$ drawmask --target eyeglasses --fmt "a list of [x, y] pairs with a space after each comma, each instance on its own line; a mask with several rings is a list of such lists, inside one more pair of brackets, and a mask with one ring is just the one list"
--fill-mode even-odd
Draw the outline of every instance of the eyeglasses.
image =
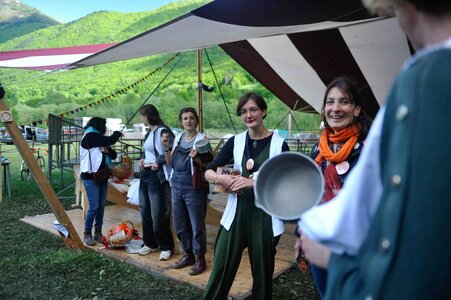
[[244, 116], [248, 114], [249, 112], [251, 115], [255, 115], [260, 109], [256, 107], [252, 107], [247, 110], [243, 109], [244, 110], [240, 110], [240, 116]]

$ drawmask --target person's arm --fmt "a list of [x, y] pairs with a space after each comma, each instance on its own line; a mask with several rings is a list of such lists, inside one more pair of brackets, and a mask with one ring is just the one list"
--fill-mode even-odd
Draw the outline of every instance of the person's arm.
[[224, 146], [211, 163], [209, 164], [205, 173], [205, 179], [211, 183], [219, 184], [223, 186], [228, 189], [230, 186], [232, 178], [232, 175], [228, 175], [218, 174], [216, 171], [217, 167], [227, 165], [233, 158], [234, 136], [226, 142]]
[[[155, 149], [157, 150], [155, 154], [156, 158], [156, 162], [158, 166], [162, 166], [168, 163], [166, 159], [166, 154], [165, 150], [166, 150], [162, 142], [161, 138], [164, 134], [169, 136], [169, 148], [168, 150], [172, 149], [170, 148], [173, 143], [174, 138], [173, 137], [166, 128], [163, 128], [159, 133], [160, 137], [157, 136], [154, 140], [155, 142]], [[158, 135], [158, 130], [154, 133]]]
[[110, 157], [111, 160], [113, 160], [117, 158], [117, 152], [109, 146], [103, 148], [106, 150], [101, 152], [103, 152]]
[[290, 149], [287, 143], [286, 142], [285, 140], [282, 145], [282, 152], [286, 152], [290, 151]]
[[112, 135], [110, 136], [104, 136], [97, 133], [93, 132], [86, 134], [81, 143], [82, 147], [86, 149], [89, 149], [97, 147], [101, 147], [110, 146], [116, 143], [122, 135], [122, 133], [118, 131], [114, 131]]
[[175, 145], [172, 149], [171, 151], [170, 144], [170, 136], [169, 132], [163, 132], [161, 136], [161, 142], [163, 146], [164, 156], [165, 160], [168, 165], [172, 165], [173, 159], [173, 154], [176, 147]]
[[310, 262], [315, 265], [324, 269], [327, 269], [331, 253], [331, 250], [325, 246], [311, 239], [305, 234], [301, 233], [300, 236], [300, 245], [305, 256]]

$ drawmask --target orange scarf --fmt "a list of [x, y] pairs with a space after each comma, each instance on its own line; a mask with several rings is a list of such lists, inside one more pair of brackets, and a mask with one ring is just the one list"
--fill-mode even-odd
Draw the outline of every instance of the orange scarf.
[[[320, 165], [325, 158], [327, 161], [336, 163], [344, 161], [349, 156], [357, 141], [360, 134], [359, 126], [355, 123], [343, 129], [336, 134], [335, 134], [329, 129], [324, 129], [321, 135], [319, 143], [319, 153], [315, 159], [316, 162]], [[329, 142], [336, 144], [340, 143], [346, 141], [337, 153], [333, 153], [329, 146]]]

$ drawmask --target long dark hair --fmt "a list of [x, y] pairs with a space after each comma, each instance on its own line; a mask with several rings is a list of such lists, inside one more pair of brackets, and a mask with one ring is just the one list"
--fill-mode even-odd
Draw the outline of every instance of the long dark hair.
[[85, 127], [84, 126], [85, 131], [88, 127], [92, 127], [98, 131], [99, 131], [100, 134], [103, 135], [106, 133], [106, 119], [101, 117], [92, 117], [87, 123]]
[[363, 140], [366, 136], [373, 121], [365, 114], [363, 102], [359, 91], [354, 82], [350, 78], [343, 76], [340, 77], [336, 78], [329, 83], [326, 89], [323, 100], [323, 104], [321, 110], [322, 117], [324, 124], [325, 128], [330, 128], [330, 127], [326, 120], [325, 113], [325, 106], [328, 94], [331, 89], [335, 87], [339, 89], [341, 93], [342, 93], [348, 96], [351, 103], [355, 104], [356, 107], [360, 106], [361, 110], [359, 116], [355, 117], [355, 121], [358, 125], [360, 130], [360, 135]]
[[153, 126], [156, 125], [163, 126], [167, 127], [164, 123], [162, 119], [161, 119], [158, 111], [154, 105], [150, 104], [145, 104], [147, 105], [142, 106], [139, 112], [142, 115], [147, 117], [148, 124]]

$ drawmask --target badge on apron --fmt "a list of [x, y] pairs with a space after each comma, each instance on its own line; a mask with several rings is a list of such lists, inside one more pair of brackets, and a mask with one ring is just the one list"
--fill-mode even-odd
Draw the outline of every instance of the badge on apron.
[[342, 175], [344, 174], [349, 170], [350, 166], [348, 162], [346, 160], [335, 165], [336, 170], [338, 175]]
[[250, 171], [253, 169], [254, 165], [254, 160], [251, 158], [247, 160], [246, 164], [246, 168], [249, 172]]

